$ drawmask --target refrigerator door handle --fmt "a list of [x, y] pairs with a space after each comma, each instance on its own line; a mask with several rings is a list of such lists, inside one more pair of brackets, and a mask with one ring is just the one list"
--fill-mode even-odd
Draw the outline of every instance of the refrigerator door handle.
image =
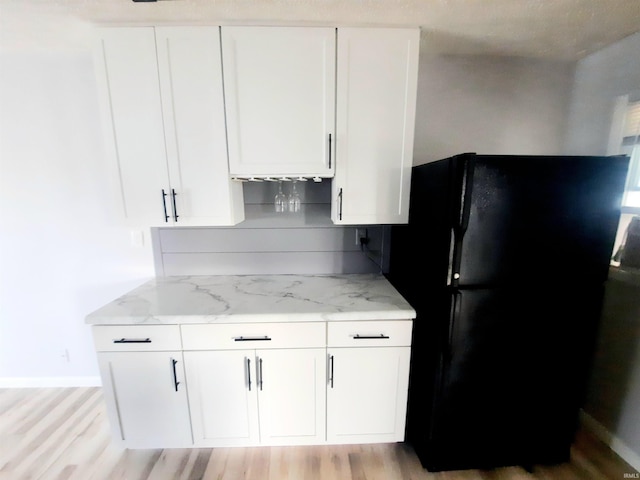
[[445, 352], [446, 358], [446, 364], [450, 363], [454, 354], [454, 338], [456, 326], [456, 320], [460, 313], [462, 294], [458, 289], [452, 293], [452, 298], [450, 310]]
[[461, 260], [462, 241], [463, 233], [458, 229], [454, 229], [452, 240], [450, 258], [450, 268], [448, 282], [449, 286], [458, 287], [459, 283]]
[[[460, 237], [462, 237], [466, 231], [469, 221], [471, 205], [473, 178], [475, 163], [473, 156], [465, 159], [462, 168], [461, 203], [460, 207], [459, 230], [461, 234]], [[463, 238], [459, 238], [460, 243]]]
[[457, 180], [460, 186], [460, 192], [459, 204], [456, 208], [457, 220], [453, 225], [450, 252], [450, 269], [448, 283], [450, 286], [457, 287], [459, 283], [463, 238], [468, 227], [471, 207], [473, 176], [475, 161], [472, 153], [456, 160], [456, 164], [460, 161], [460, 166], [455, 168], [459, 176]]

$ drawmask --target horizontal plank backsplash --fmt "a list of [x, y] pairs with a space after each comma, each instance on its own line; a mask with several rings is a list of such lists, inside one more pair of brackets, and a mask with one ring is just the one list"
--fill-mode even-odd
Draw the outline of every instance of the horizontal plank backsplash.
[[162, 230], [160, 239], [163, 253], [202, 252], [222, 253], [227, 252], [315, 252], [360, 251], [359, 246], [355, 242], [355, 232], [353, 228], [338, 227], [332, 228], [310, 228], [257, 228], [253, 229], [237, 228], [177, 229], [168, 228]]
[[[382, 273], [385, 262], [385, 227], [379, 226], [357, 227], [339, 227], [260, 228], [231, 228], [227, 227], [195, 228], [152, 228], [152, 232], [155, 268], [157, 276], [186, 275], [326, 274], [361, 273]], [[357, 232], [361, 235], [367, 234], [370, 240], [366, 248], [356, 244]]]
[[245, 275], [268, 274], [327, 274], [350, 273], [375, 273], [380, 271], [379, 267], [360, 252], [248, 252], [240, 253], [236, 252], [214, 253], [171, 253], [163, 256], [163, 267], [165, 276], [178, 275]]
[[[303, 201], [301, 213], [290, 214], [274, 213], [273, 198], [277, 190], [277, 182], [244, 183], [245, 221], [233, 227], [172, 227], [151, 229], [155, 267], [157, 276], [188, 275], [249, 275], [272, 274], [331, 274], [384, 272], [386, 264], [389, 229], [383, 226], [335, 226], [330, 219], [330, 182], [325, 181], [321, 183], [300, 182], [299, 188]], [[359, 239], [365, 235], [368, 239], [365, 245], [361, 245]], [[283, 189], [287, 194], [291, 188], [291, 181]]]

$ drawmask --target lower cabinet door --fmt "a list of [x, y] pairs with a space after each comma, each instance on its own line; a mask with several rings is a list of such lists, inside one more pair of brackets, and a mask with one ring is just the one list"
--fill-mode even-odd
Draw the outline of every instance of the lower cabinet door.
[[189, 400], [195, 445], [205, 447], [248, 445], [257, 445], [259, 441], [257, 394], [257, 373], [254, 350], [228, 350], [226, 351], [194, 351], [184, 352], [189, 392]]
[[355, 443], [396, 442], [404, 440], [410, 353], [410, 347], [361, 347], [359, 348], [329, 348], [328, 353], [327, 422], [327, 442], [332, 443]]
[[326, 350], [322, 348], [307, 349], [257, 350], [256, 357], [258, 372], [258, 394], [260, 431], [261, 443], [265, 445], [287, 445], [320, 444], [325, 442], [325, 414]]
[[119, 437], [127, 448], [183, 448], [193, 445], [182, 358], [182, 352], [99, 352], [98, 358], [108, 412], [115, 438]]

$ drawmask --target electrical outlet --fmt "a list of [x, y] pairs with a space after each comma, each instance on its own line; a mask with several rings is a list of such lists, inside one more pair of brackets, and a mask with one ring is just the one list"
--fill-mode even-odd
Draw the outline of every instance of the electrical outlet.
[[355, 240], [355, 245], [360, 246], [368, 244], [369, 240], [368, 233], [368, 229], [366, 228], [355, 228], [356, 237]]

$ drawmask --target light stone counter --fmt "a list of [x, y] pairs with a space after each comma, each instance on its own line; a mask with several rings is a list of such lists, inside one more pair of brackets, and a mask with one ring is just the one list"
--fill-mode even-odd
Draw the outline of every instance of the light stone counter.
[[161, 277], [151, 280], [85, 317], [88, 324], [116, 325], [257, 322], [371, 320], [403, 320], [415, 318], [415, 311], [382, 274], [347, 274], [343, 275], [258, 275], [236, 276], [185, 276]]

